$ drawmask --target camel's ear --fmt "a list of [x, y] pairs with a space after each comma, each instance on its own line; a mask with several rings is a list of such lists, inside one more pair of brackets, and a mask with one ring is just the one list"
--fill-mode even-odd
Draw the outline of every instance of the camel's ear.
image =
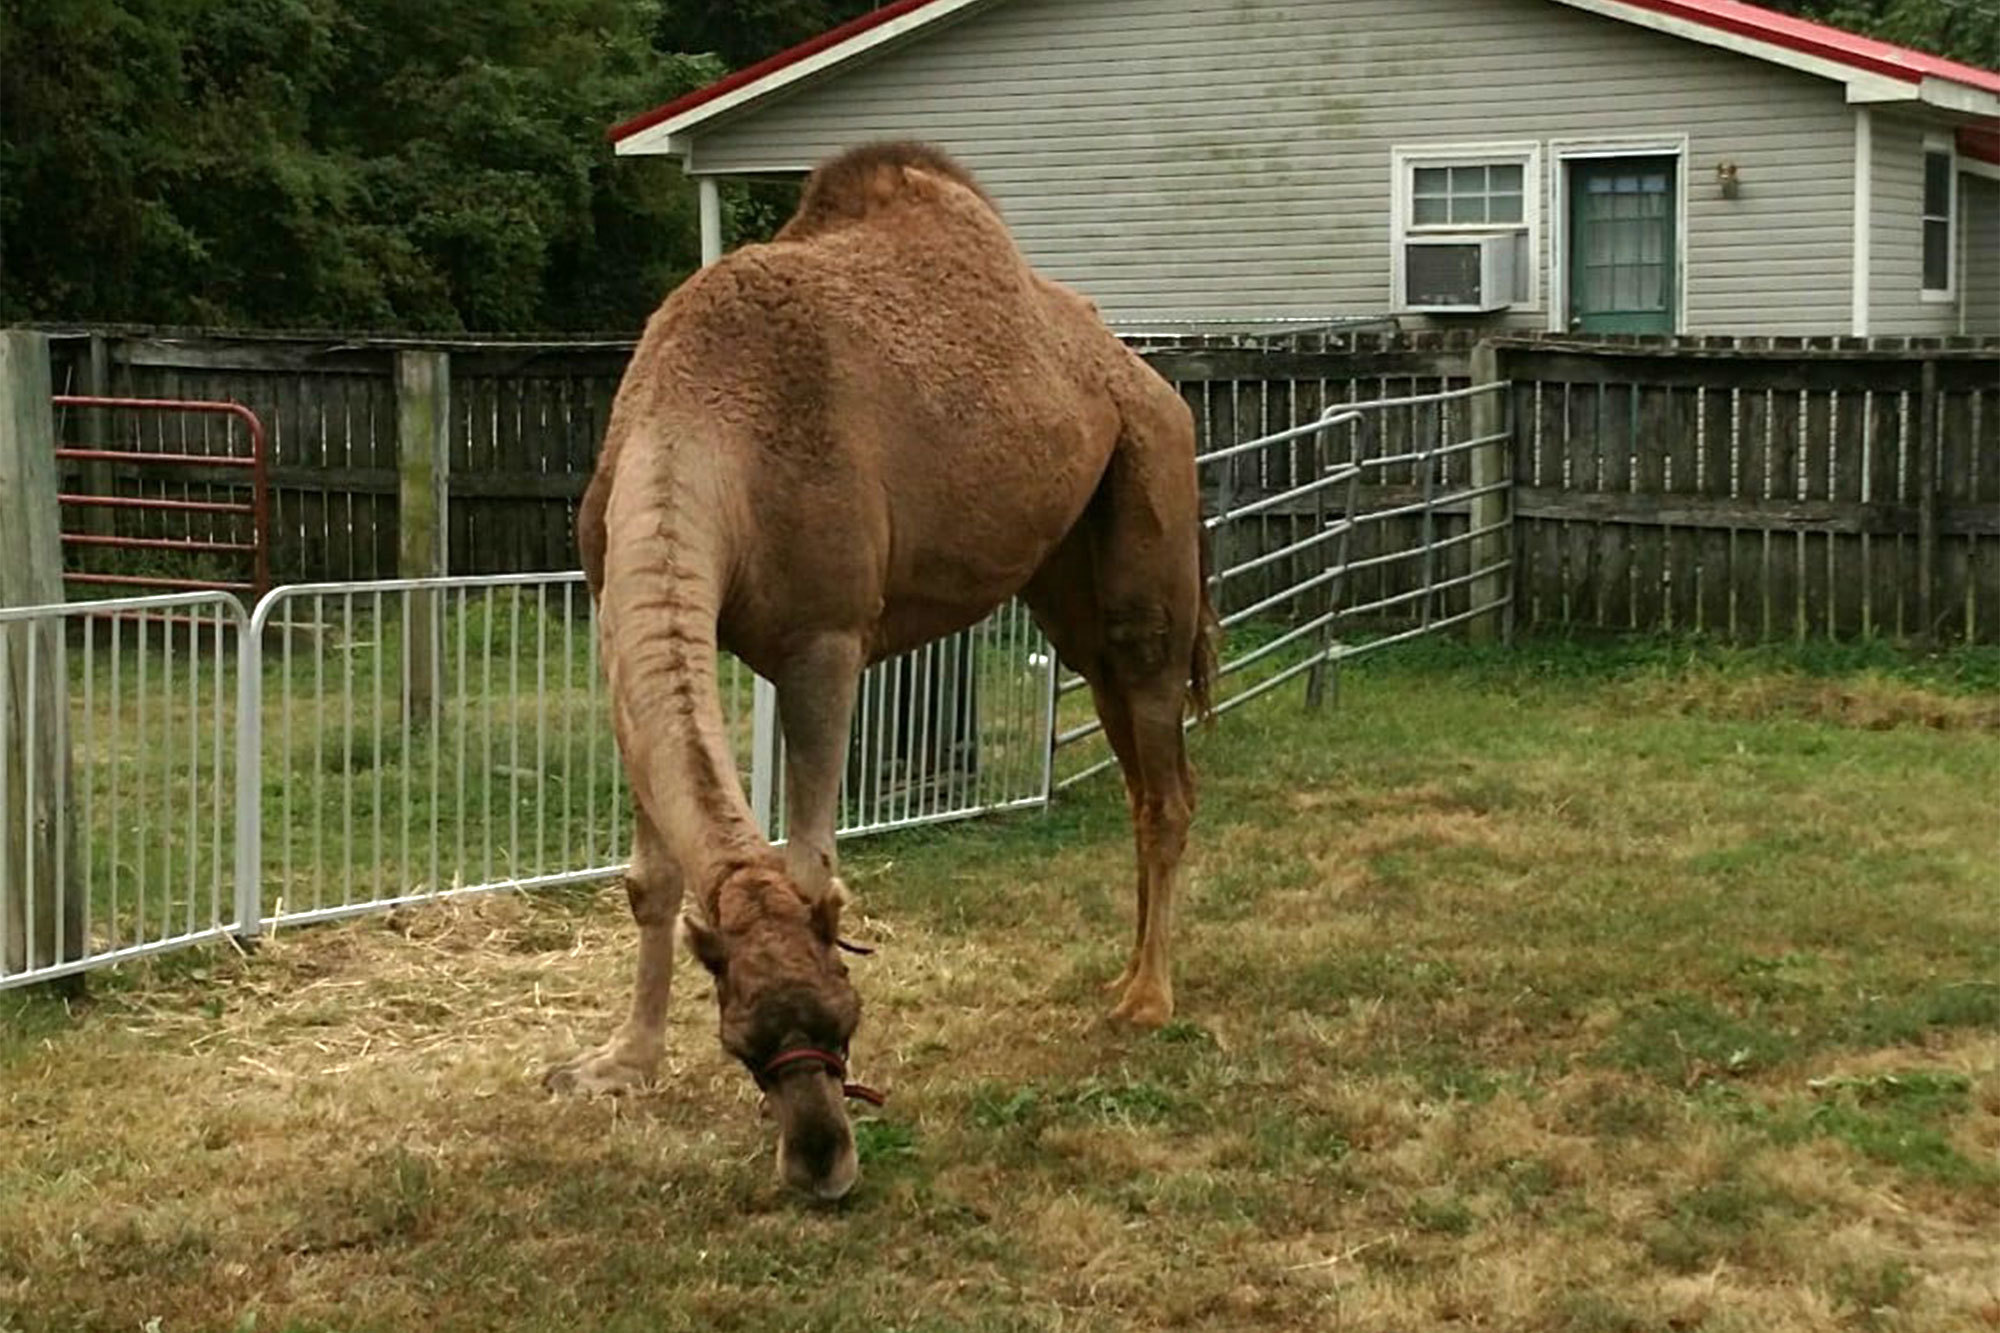
[[683, 915], [680, 922], [682, 931], [692, 953], [712, 975], [721, 979], [726, 968], [727, 954], [721, 934], [690, 916]]

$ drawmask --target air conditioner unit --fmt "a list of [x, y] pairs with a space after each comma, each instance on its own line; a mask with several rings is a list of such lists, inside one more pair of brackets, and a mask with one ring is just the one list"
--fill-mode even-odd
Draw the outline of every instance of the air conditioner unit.
[[1514, 300], [1517, 236], [1511, 234], [1470, 237], [1437, 237], [1407, 238], [1404, 243], [1404, 294], [1401, 309], [1412, 312], [1435, 313], [1485, 313], [1509, 308]]

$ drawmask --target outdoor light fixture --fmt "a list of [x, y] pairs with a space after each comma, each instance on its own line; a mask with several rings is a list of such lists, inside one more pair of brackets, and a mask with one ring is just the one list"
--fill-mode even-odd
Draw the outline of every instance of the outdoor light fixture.
[[1740, 190], [1739, 172], [1737, 164], [1732, 161], [1725, 161], [1718, 164], [1716, 174], [1721, 196], [1725, 199], [1734, 199], [1738, 197]]

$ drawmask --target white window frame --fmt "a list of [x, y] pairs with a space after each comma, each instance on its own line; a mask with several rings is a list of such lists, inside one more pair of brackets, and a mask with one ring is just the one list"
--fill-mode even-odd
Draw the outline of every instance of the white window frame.
[[[1391, 146], [1391, 290], [1392, 308], [1399, 311], [1407, 309], [1404, 245], [1406, 238], [1437, 235], [1466, 237], [1525, 234], [1526, 299], [1510, 303], [1509, 310], [1534, 313], [1542, 310], [1541, 253], [1542, 214], [1541, 143], [1533, 141]], [[1519, 164], [1523, 169], [1521, 222], [1517, 224], [1439, 224], [1418, 226], [1413, 222], [1414, 170], [1419, 167], [1486, 166]]]
[[[1919, 292], [1921, 302], [1929, 304], [1951, 304], [1957, 301], [1960, 224], [1957, 214], [1960, 194], [1957, 178], [1959, 168], [1954, 135], [1932, 134], [1924, 135], [1922, 143], [1919, 208]], [[1923, 246], [1929, 223], [1935, 219], [1946, 223], [1946, 286], [1941, 289], [1924, 286]], [[1928, 162], [1931, 155], [1943, 155], [1947, 161], [1947, 195], [1945, 212], [1940, 220], [1925, 209], [1922, 195], [1928, 184]]]
[[1552, 166], [1548, 174], [1549, 250], [1548, 331], [1566, 334], [1570, 317], [1567, 222], [1570, 207], [1568, 163], [1578, 160], [1635, 157], [1671, 157], [1676, 159], [1675, 218], [1676, 242], [1675, 335], [1685, 334], [1688, 324], [1688, 270], [1689, 236], [1688, 218], [1690, 141], [1687, 135], [1621, 140], [1552, 140], [1549, 145]]

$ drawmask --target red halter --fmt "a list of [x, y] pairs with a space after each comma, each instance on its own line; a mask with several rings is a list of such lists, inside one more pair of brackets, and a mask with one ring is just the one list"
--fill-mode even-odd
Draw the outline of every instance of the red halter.
[[886, 1103], [885, 1095], [861, 1084], [846, 1082], [847, 1066], [841, 1055], [820, 1048], [800, 1047], [782, 1051], [772, 1057], [764, 1066], [761, 1073], [765, 1080], [774, 1079], [784, 1068], [807, 1062], [819, 1063], [833, 1077], [842, 1081], [843, 1091], [846, 1096], [880, 1107]]

